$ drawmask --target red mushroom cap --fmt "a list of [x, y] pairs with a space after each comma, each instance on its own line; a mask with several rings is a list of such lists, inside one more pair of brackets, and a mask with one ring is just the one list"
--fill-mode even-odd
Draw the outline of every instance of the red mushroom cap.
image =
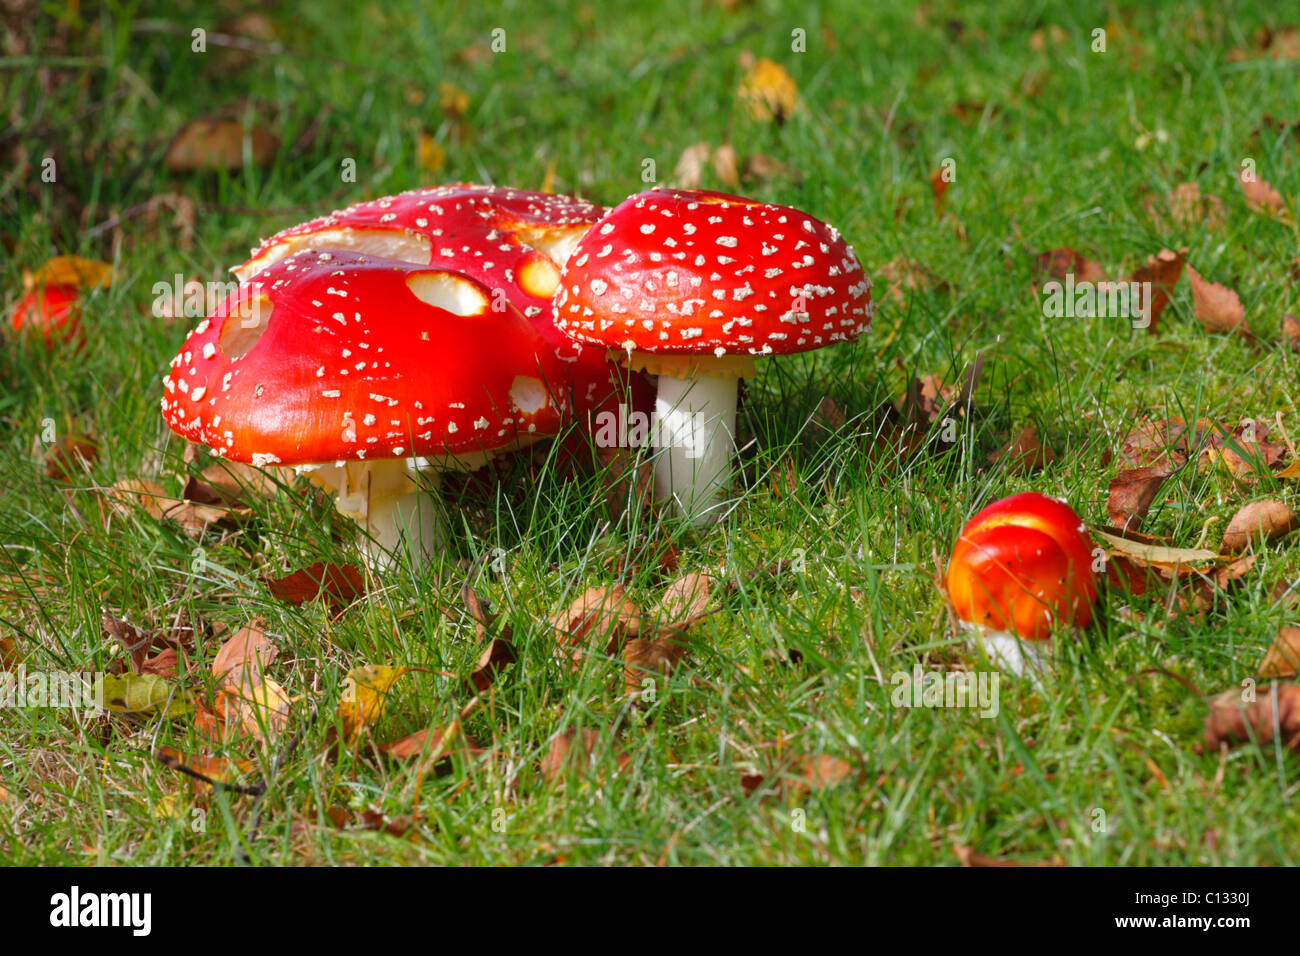
[[564, 410], [556, 396], [562, 382], [559, 366], [532, 325], [511, 306], [495, 310], [487, 287], [462, 274], [349, 252], [304, 251], [279, 262], [244, 285], [191, 333], [166, 378], [162, 412], [173, 431], [232, 459], [257, 464], [303, 464], [362, 459], [449, 456], [506, 448], [559, 430]]
[[244, 282], [290, 253], [306, 249], [356, 250], [461, 272], [479, 281], [530, 319], [557, 356], [566, 364], [576, 413], [582, 416], [609, 398], [619, 379], [604, 350], [586, 348], [556, 328], [550, 301], [569, 250], [608, 209], [574, 197], [488, 186], [463, 184], [411, 190], [397, 195], [363, 202], [283, 231], [260, 244], [247, 262], [233, 270]]
[[39, 332], [43, 337], [47, 346], [52, 346], [56, 340], [69, 341], [77, 339], [80, 333], [79, 312], [77, 301], [80, 291], [76, 286], [57, 284], [35, 286], [18, 303], [11, 316], [11, 327], [16, 333]]
[[759, 355], [800, 352], [858, 338], [869, 327], [872, 315], [871, 284], [852, 250], [835, 229], [795, 209], [714, 192], [658, 189], [630, 197], [589, 230], [567, 261], [555, 301], [556, 325], [578, 340], [622, 350], [672, 354]]
[[1092, 565], [1092, 546], [1080, 517], [1064, 502], [1036, 493], [1028, 492], [1002, 499], [979, 511], [963, 529], [950, 561], [946, 586], [958, 616], [973, 623], [1011, 631], [1029, 640], [1045, 640], [1056, 622], [1082, 627], [1090, 625], [1098, 588]]

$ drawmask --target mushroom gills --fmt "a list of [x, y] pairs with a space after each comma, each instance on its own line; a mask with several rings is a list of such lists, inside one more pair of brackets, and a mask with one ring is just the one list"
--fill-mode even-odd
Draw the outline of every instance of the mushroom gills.
[[402, 553], [407, 554], [413, 566], [419, 566], [430, 556], [445, 549], [448, 536], [440, 505], [434, 494], [440, 483], [440, 469], [420, 469], [423, 460], [408, 458], [342, 462], [320, 466], [307, 472], [310, 480], [335, 494], [337, 510], [358, 523], [366, 536], [362, 549], [370, 563], [377, 568], [391, 567]]

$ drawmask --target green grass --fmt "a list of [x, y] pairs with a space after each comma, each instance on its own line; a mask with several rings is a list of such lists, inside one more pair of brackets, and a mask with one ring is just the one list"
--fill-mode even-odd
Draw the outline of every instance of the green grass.
[[[864, 13], [861, 3], [755, 3], [730, 11], [715, 3], [588, 5], [542, 13], [531, 5], [310, 5], [270, 9], [284, 51], [234, 59], [228, 48], [190, 53], [190, 31], [215, 20], [123, 4], [87, 4], [74, 25], [48, 12], [21, 20], [22, 51], [0, 58], [0, 81], [13, 132], [2, 141], [3, 286], [16, 301], [21, 272], [62, 251], [113, 261], [119, 279], [84, 305], [93, 344], [81, 354], [9, 341], [0, 353], [0, 629], [30, 669], [105, 669], [121, 650], [100, 632], [101, 607], [158, 628], [177, 615], [236, 628], [259, 616], [283, 651], [273, 675], [294, 696], [297, 745], [258, 753], [265, 796], [192, 795], [182, 778], [151, 759], [152, 748], [206, 749], [191, 720], [130, 717], [81, 722], [60, 710], [0, 709], [0, 858], [9, 863], [795, 863], [954, 864], [954, 843], [991, 855], [1082, 864], [1296, 863], [1300, 763], [1272, 745], [1196, 755], [1206, 705], [1173, 680], [1134, 674], [1163, 666], [1212, 693], [1250, 678], [1286, 614], [1269, 594], [1300, 571], [1293, 542], [1269, 545], [1252, 574], [1199, 620], [1167, 620], [1159, 596], [1128, 602], [1111, 593], [1097, 626], [1070, 642], [1043, 687], [1003, 677], [999, 716], [891, 706], [891, 674], [973, 660], [950, 628], [932, 576], [966, 519], [987, 500], [1030, 488], [1067, 497], [1088, 522], [1104, 524], [1110, 451], [1148, 408], [1190, 418], [1282, 420], [1298, 436], [1296, 357], [1279, 342], [1278, 323], [1297, 297], [1285, 274], [1298, 248], [1296, 229], [1248, 210], [1232, 177], [1246, 156], [1285, 197], [1300, 196], [1295, 137], [1263, 119], [1300, 120], [1297, 61], [1227, 54], [1254, 45], [1259, 5], [926, 4]], [[538, 189], [553, 162], [556, 187], [611, 204], [640, 189], [644, 159], [667, 181], [682, 150], [700, 139], [779, 160], [789, 174], [739, 187], [757, 198], [795, 205], [841, 228], [871, 275], [893, 259], [921, 262], [945, 282], [880, 299], [873, 332], [858, 344], [762, 365], [742, 408], [744, 499], [724, 523], [701, 533], [635, 513], [609, 522], [601, 477], [567, 479], [547, 462], [519, 461], [504, 479], [451, 495], [460, 525], [451, 552], [426, 570], [377, 573], [369, 599], [341, 615], [276, 602], [262, 578], [316, 561], [356, 559], [347, 531], [301, 488], [261, 502], [239, 530], [192, 541], [174, 525], [110, 514], [95, 491], [127, 477], [156, 476], [178, 493], [182, 448], [157, 413], [163, 372], [192, 322], [151, 317], [152, 286], [180, 274], [218, 280], [261, 236], [344, 203], [437, 181], [487, 181]], [[503, 549], [505, 572], [478, 563], [472, 584], [509, 622], [520, 657], [465, 726], [496, 758], [453, 761], [421, 784], [418, 824], [404, 838], [330, 822], [331, 806], [411, 815], [415, 768], [366, 754], [338, 756], [328, 743], [346, 671], [362, 663], [408, 664], [468, 675], [481, 649], [458, 594], [475, 559]], [[575, 674], [555, 663], [549, 617], [587, 587], [619, 581], [652, 614], [667, 582], [643, 548], [675, 546], [682, 570], [708, 570], [738, 584], [691, 633], [689, 655], [648, 710], [628, 706], [619, 662], [593, 657]], [[1122, 276], [1161, 248], [1187, 245], [1196, 270], [1239, 291], [1260, 346], [1202, 331], [1182, 281], [1153, 338], [1116, 319], [1046, 320], [1030, 289], [1032, 254], [1068, 244]], [[985, 371], [957, 448], [909, 457], [866, 453], [871, 411], [902, 393], [909, 374], [955, 378], [979, 354]], [[170, 135], [192, 117], [223, 110], [268, 122], [283, 143], [272, 164], [231, 174], [169, 175], [161, 164]], [[1270, 480], [1244, 492], [1225, 477], [1187, 471], [1167, 485], [1144, 529], [1192, 546], [1206, 521], [1267, 493], [1295, 503], [1295, 485]], [[451, 720], [468, 698], [458, 680], [419, 673], [403, 678], [377, 734], [385, 740]], [[735, 98], [742, 49], [781, 62], [799, 85], [803, 106], [781, 127], [751, 121]], [[43, 420], [96, 433], [100, 459], [70, 490], [43, 476]], [[1143, 206], [1186, 180], [1223, 199], [1223, 227], [1174, 231]], [[554, 785], [538, 769], [553, 734], [572, 727], [599, 733], [595, 765]], [[1009, 432], [1032, 423], [1058, 456], [1041, 474], [1013, 475], [987, 462]], [[120, 230], [95, 226], [162, 193], [182, 193], [200, 206], [191, 249], [170, 224], [130, 216]], [[854, 777], [810, 794], [780, 783], [776, 756], [838, 756]], [[437, 106], [440, 80], [464, 88], [471, 102], [459, 140]], [[435, 175], [418, 166], [415, 141], [423, 128], [444, 143], [447, 166]], [[958, 173], [937, 219], [926, 178], [949, 157]], [[206, 693], [215, 641], [202, 640], [186, 687]], [[809, 419], [828, 395], [850, 419], [833, 434]], [[507, 53], [459, 57], [499, 27], [507, 28]], [[796, 556], [805, 571], [746, 580], [745, 572]], [[1066, 38], [1036, 51], [1030, 34], [1053, 24]], [[1105, 54], [1089, 51], [1092, 29], [1115, 23]], [[58, 183], [40, 182], [42, 156], [57, 158]], [[180, 818], [159, 817], [156, 807], [176, 792]], [[768, 777], [752, 795], [740, 780], [755, 769]], [[792, 29], [806, 30], [807, 53], [790, 52]], [[802, 652], [801, 665], [773, 665], [786, 648]], [[346, 158], [356, 160], [356, 183], [339, 179]], [[203, 830], [187, 810], [207, 804]]]

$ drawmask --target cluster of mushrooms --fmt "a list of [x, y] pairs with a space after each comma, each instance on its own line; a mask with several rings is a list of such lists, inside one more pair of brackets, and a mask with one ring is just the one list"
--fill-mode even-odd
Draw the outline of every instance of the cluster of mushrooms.
[[658, 189], [633, 196], [611, 210], [571, 197], [478, 185], [421, 188], [364, 203], [279, 232], [234, 269], [240, 288], [194, 329], [171, 364], [162, 401], [163, 416], [177, 434], [231, 460], [259, 466], [291, 466], [334, 493], [338, 509], [362, 525], [368, 559], [383, 566], [404, 552], [417, 564], [446, 546], [446, 520], [435, 495], [441, 471], [478, 468], [491, 459], [556, 435], [572, 419], [586, 424], [591, 436], [600, 418], [628, 405], [655, 420], [655, 487], [658, 498], [694, 523], [714, 522], [725, 510], [735, 438], [737, 382], [752, 375], [758, 357], [811, 350], [859, 338], [872, 322], [871, 284], [852, 250], [835, 229], [795, 209], [713, 192]]

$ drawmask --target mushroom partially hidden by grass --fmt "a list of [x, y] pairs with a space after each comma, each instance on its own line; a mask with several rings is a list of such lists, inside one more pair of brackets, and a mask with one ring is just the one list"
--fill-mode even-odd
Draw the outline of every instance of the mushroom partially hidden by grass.
[[374, 542], [367, 555], [381, 566], [403, 548], [415, 563], [443, 548], [445, 537], [438, 503], [424, 494], [420, 481], [436, 488], [439, 471], [479, 467], [493, 455], [528, 445], [559, 430], [563, 414], [559, 363], [535, 329], [512, 305], [494, 311], [489, 289], [463, 274], [349, 252], [303, 252], [281, 260], [244, 285], [191, 333], [166, 378], [162, 409], [170, 428], [187, 439], [210, 446], [216, 454], [256, 465], [294, 465], [336, 494], [339, 510], [356, 519]]
[[715, 192], [655, 190], [629, 198], [591, 228], [567, 260], [554, 301], [557, 326], [577, 340], [613, 349], [629, 367], [657, 375], [655, 485], [659, 499], [676, 501], [679, 511], [698, 524], [721, 518], [734, 449], [738, 378], [753, 377], [757, 357], [808, 351], [859, 338], [872, 321], [871, 284], [853, 252], [834, 228], [794, 209]]
[[1018, 674], [1041, 665], [1049, 652], [1052, 631], [1061, 628], [1086, 628], [1091, 624], [1098, 587], [1093, 565], [1092, 545], [1082, 520], [1065, 502], [1029, 491], [996, 501], [978, 512], [963, 529], [948, 565], [946, 588], [957, 616], [972, 625], [989, 658]]

